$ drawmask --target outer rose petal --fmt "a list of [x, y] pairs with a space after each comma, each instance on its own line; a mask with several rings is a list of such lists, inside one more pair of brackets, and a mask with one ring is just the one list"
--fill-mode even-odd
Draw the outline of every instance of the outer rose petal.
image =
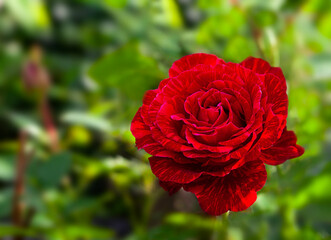
[[159, 143], [154, 140], [151, 134], [151, 131], [148, 125], [145, 124], [141, 115], [142, 114], [142, 110], [145, 105], [143, 105], [143, 107], [139, 109], [134, 118], [131, 124], [131, 131], [134, 136], [136, 139], [136, 145], [138, 149], [139, 149], [143, 148], [146, 152], [152, 155], [163, 157], [169, 157], [174, 158], [178, 161], [181, 162], [182, 160], [186, 160], [186, 158], [177, 156], [175, 152], [169, 151], [166, 149]]
[[255, 72], [259, 74], [263, 74], [268, 73], [271, 67], [269, 63], [264, 60], [259, 58], [249, 57], [243, 61], [239, 64], [246, 68], [250, 69]]
[[191, 166], [194, 164], [187, 165], [179, 164], [177, 163], [173, 160], [169, 158], [157, 157], [150, 157], [149, 160], [152, 171], [161, 181], [165, 181], [184, 184], [182, 183], [189, 183], [200, 177], [202, 174], [199, 170], [199, 168], [195, 166]]
[[300, 146], [296, 144], [297, 139], [296, 136], [293, 131], [289, 131], [285, 128], [281, 136], [273, 146], [267, 149], [261, 151], [261, 153], [260, 160], [261, 160], [265, 163], [271, 165], [278, 165], [284, 162], [289, 159], [295, 158], [300, 156], [304, 153], [304, 149]]
[[[136, 139], [146, 137], [144, 136], [150, 135], [150, 129], [144, 122], [141, 116], [142, 107], [141, 109], [140, 107], [133, 119], [131, 124], [131, 128], [130, 129], [132, 133]], [[140, 146], [139, 148], [141, 148]]]
[[214, 65], [219, 62], [224, 63], [224, 61], [220, 59], [216, 56], [211, 54], [199, 53], [195, 53], [197, 54], [193, 54], [185, 56], [178, 60], [174, 62], [172, 66], [169, 70], [169, 75], [170, 77], [174, 77], [185, 71], [189, 70], [200, 64], [213, 65]]
[[175, 193], [179, 191], [182, 186], [182, 184], [175, 183], [171, 182], [159, 181], [160, 186], [165, 190], [169, 192], [169, 195], [173, 195]]
[[274, 75], [279, 78], [281, 83], [280, 84], [286, 88], [286, 81], [282, 71], [281, 68], [277, 67], [271, 67], [269, 63], [262, 59], [252, 57], [248, 57], [248, 58], [241, 62], [240, 65], [246, 68], [250, 69], [254, 72], [260, 74], [265, 74], [270, 73]]
[[195, 194], [202, 209], [210, 215], [220, 215], [228, 211], [241, 211], [246, 209], [254, 203], [256, 199], [256, 192], [260, 190], [264, 185], [266, 181], [267, 175], [264, 165], [262, 161], [255, 161], [253, 162], [249, 162], [238, 169], [232, 171], [227, 175], [223, 177], [219, 177], [203, 176], [191, 183], [184, 185], [184, 189]]
[[196, 162], [195, 164], [191, 162], [192, 163], [179, 163], [172, 158], [168, 157], [156, 157], [154, 156], [149, 158], [150, 165], [153, 173], [158, 177], [160, 181], [172, 182], [182, 184], [189, 183], [197, 179], [202, 175], [207, 175], [219, 177], [222, 177], [230, 173], [235, 162], [231, 162], [222, 164], [215, 165], [202, 166], [201, 163]]

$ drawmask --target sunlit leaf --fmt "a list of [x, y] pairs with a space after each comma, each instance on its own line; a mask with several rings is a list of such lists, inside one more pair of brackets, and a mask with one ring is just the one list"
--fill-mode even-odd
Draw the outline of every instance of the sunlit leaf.
[[309, 203], [314, 201], [318, 201], [322, 199], [326, 199], [331, 200], [331, 192], [327, 191], [325, 191], [331, 184], [331, 176], [327, 175], [321, 175], [311, 181], [305, 188], [301, 190], [293, 200], [293, 202], [297, 207], [301, 207], [304, 206]]
[[160, 80], [162, 80], [163, 76], [161, 72], [158, 68], [157, 63], [152, 59], [141, 54], [136, 44], [130, 44], [106, 55], [92, 65], [89, 71], [89, 75], [96, 80], [104, 87], [112, 87], [118, 89], [130, 99], [141, 100], [145, 91], [152, 88], [155, 88]]
[[49, 18], [47, 10], [43, 0], [12, 0], [8, 1], [5, 1], [5, 3], [8, 8], [12, 13], [19, 23], [28, 30], [35, 30], [39, 28], [45, 28], [49, 26]]
[[3, 155], [1, 156], [0, 157], [0, 180], [7, 181], [11, 181], [14, 179], [15, 173], [15, 163], [16, 157], [14, 156], [9, 156]]
[[183, 24], [181, 14], [178, 7], [177, 2], [174, 0], [162, 0], [163, 7], [166, 14], [166, 18], [168, 19], [169, 25], [176, 28], [181, 27], [182, 27]]
[[331, 70], [330, 66], [331, 62], [331, 55], [326, 53], [321, 54], [312, 56], [309, 60], [313, 71], [313, 77], [317, 80], [327, 80], [331, 78]]
[[95, 116], [91, 114], [84, 112], [77, 112], [71, 111], [63, 114], [61, 118], [64, 123], [70, 123], [68, 124], [83, 126], [101, 131], [109, 131], [111, 128], [110, 123], [105, 119], [101, 117]]
[[31, 135], [43, 141], [47, 141], [47, 136], [45, 132], [37, 122], [25, 115], [17, 113], [11, 112], [13, 113], [8, 113], [6, 114], [7, 116], [12, 122], [18, 128], [27, 132]]

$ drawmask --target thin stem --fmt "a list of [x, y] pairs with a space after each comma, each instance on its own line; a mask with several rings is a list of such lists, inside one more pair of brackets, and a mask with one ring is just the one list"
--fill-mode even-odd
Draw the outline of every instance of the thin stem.
[[40, 111], [40, 113], [42, 117], [43, 122], [50, 139], [51, 148], [53, 152], [58, 152], [59, 150], [59, 146], [58, 135], [57, 130], [53, 121], [52, 115], [47, 99], [46, 93], [43, 93], [42, 97], [41, 97], [39, 105]]
[[[23, 212], [23, 204], [21, 200], [22, 196], [24, 192], [24, 179], [25, 171], [27, 166], [28, 158], [26, 154], [25, 153], [25, 149], [27, 138], [27, 133], [23, 131], [21, 133], [20, 131], [19, 144], [19, 149], [17, 161], [16, 166], [16, 174], [14, 190], [13, 202], [12, 213], [12, 220], [14, 225], [18, 227], [22, 227], [24, 225]], [[23, 236], [15, 236], [14, 240], [21, 240]]]

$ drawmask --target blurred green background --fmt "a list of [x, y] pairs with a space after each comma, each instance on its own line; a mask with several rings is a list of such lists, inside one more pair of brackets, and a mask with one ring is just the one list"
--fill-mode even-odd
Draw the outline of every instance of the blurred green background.
[[[94, 239], [200, 240], [289, 239], [307, 240], [331, 239], [331, 11], [331, 0], [99, 0], [0, 0], [0, 239], [45, 239], [49, 240]], [[288, 161], [279, 167], [268, 166], [268, 178], [266, 186], [258, 193], [258, 201], [247, 211], [229, 214], [227, 219], [210, 217], [203, 213], [193, 195], [182, 191], [170, 197], [158, 184], [149, 167], [147, 153], [136, 150], [129, 126], [146, 90], [155, 88], [162, 79], [167, 77], [167, 71], [173, 62], [182, 56], [197, 52], [213, 53], [227, 61], [239, 62], [251, 55], [268, 60], [273, 66], [281, 66], [288, 82], [289, 106], [288, 128], [297, 132], [298, 143], [307, 149], [301, 158]]]

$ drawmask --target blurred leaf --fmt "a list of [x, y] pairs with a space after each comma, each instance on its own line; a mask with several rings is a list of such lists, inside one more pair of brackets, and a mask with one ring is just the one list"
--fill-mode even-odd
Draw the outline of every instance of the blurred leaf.
[[154, 181], [154, 177], [149, 167], [146, 163], [127, 159], [120, 157], [115, 158], [109, 158], [102, 161], [104, 168], [109, 175], [113, 181], [118, 187], [125, 188], [130, 187], [133, 183], [138, 181], [143, 178], [147, 180]]
[[77, 126], [73, 126], [69, 129], [68, 134], [68, 142], [73, 145], [78, 146], [85, 146], [89, 144], [91, 140], [91, 135], [87, 129], [83, 127]]
[[163, 78], [162, 74], [154, 60], [141, 54], [136, 44], [130, 44], [108, 54], [92, 65], [89, 71], [89, 75], [94, 79], [98, 81], [101, 86], [108, 87], [113, 87], [118, 89], [130, 99], [141, 100], [146, 90], [157, 87], [157, 83]]
[[128, 0], [105, 0], [104, 3], [110, 7], [123, 7], [127, 4]]
[[182, 27], [183, 24], [181, 14], [178, 7], [177, 2], [174, 0], [162, 0], [163, 7], [166, 13], [166, 17], [168, 20], [170, 26], [177, 28]]
[[248, 7], [255, 7], [260, 8], [269, 9], [274, 11], [280, 9], [282, 6], [286, 1], [287, 0], [274, 0], [270, 1], [258, 0], [243, 0], [242, 3], [243, 6]]
[[[12, 188], [8, 188], [6, 189], [2, 189], [0, 192], [0, 218], [4, 218], [9, 216], [12, 208], [13, 190]], [[1, 233], [1, 228], [0, 230], [0, 235]]]
[[21, 235], [34, 237], [35, 236], [39, 234], [34, 230], [33, 229], [21, 228], [13, 226], [7, 225], [9, 226], [0, 226], [0, 237], [11, 237], [16, 235], [19, 234]]
[[45, 229], [54, 227], [54, 220], [44, 212], [40, 211], [38, 211], [34, 216], [32, 220], [31, 225], [32, 226]]
[[84, 112], [75, 112], [72, 111], [64, 113], [61, 117], [61, 120], [66, 123], [68, 123], [74, 125], [78, 125], [87, 127], [101, 131], [105, 131], [106, 132], [110, 130], [111, 128], [110, 124], [108, 121], [101, 117], [95, 116], [91, 114]]
[[27, 132], [38, 139], [38, 140], [42, 140], [44, 142], [48, 141], [47, 140], [47, 136], [45, 132], [40, 126], [39, 124], [27, 116], [22, 114], [11, 112], [12, 113], [8, 113], [10, 112], [6, 113], [8, 118], [9, 118], [16, 127]]
[[[204, 217], [202, 217], [197, 215], [185, 213], [173, 213], [168, 215], [165, 219], [165, 223], [177, 226], [192, 228], [197, 229], [208, 229], [212, 230], [216, 227], [221, 227], [222, 225], [221, 221], [219, 221], [215, 222], [215, 219]], [[217, 226], [214, 225], [217, 224]]]
[[226, 40], [232, 40], [232, 37], [240, 36], [240, 31], [246, 23], [243, 12], [233, 7], [230, 11], [226, 12], [222, 12], [216, 15], [213, 15], [205, 20], [201, 25], [197, 31], [197, 39], [199, 43], [205, 44], [218, 38]]
[[326, 14], [319, 19], [318, 24], [318, 28], [321, 33], [325, 36], [331, 39], [331, 30], [330, 26], [331, 20], [331, 12], [327, 13], [329, 14]]
[[38, 184], [44, 188], [50, 188], [55, 187], [59, 184], [62, 177], [66, 175], [70, 169], [71, 163], [71, 154], [67, 152], [63, 152], [54, 155], [50, 157], [47, 161], [34, 161], [30, 164], [29, 169], [29, 176], [37, 180]]
[[298, 239], [301, 240], [316, 240], [329, 239], [327, 238], [326, 238], [320, 235], [320, 234], [310, 227], [306, 226], [302, 231], [301, 229]]
[[100, 228], [101, 227], [96, 227], [89, 225], [69, 225], [62, 228], [55, 229], [57, 228], [52, 229], [53, 234], [48, 234], [51, 236], [58, 239], [63, 239], [63, 235], [67, 237], [65, 239], [71, 240], [82, 239], [97, 239], [101, 240], [103, 239], [108, 240], [114, 236], [114, 232], [110, 229]]
[[14, 156], [10, 156], [2, 155], [4, 156], [0, 156], [0, 180], [6, 181], [10, 181], [14, 180], [15, 172], [15, 163], [16, 157]]
[[331, 67], [330, 69], [331, 61], [331, 54], [323, 53], [324, 54], [315, 55], [310, 58], [309, 61], [313, 71], [313, 77], [317, 80], [326, 80], [331, 79]]
[[248, 57], [253, 55], [254, 53], [255, 46], [253, 42], [249, 39], [240, 36], [232, 38], [232, 41], [229, 41], [225, 49], [224, 54], [224, 58], [232, 61], [239, 62]]
[[[198, 236], [200, 232], [189, 230], [187, 229], [174, 226], [165, 225], [161, 225], [152, 229], [148, 232], [148, 234], [145, 239], [148, 240], [156, 240], [154, 239], [161, 240], [170, 240], [168, 239], [175, 240], [181, 240], [202, 239], [209, 239], [207, 238], [202, 238]], [[136, 237], [138, 238], [133, 237], [126, 239], [129, 240], [139, 240], [142, 238]]]
[[277, 16], [275, 12], [269, 10], [263, 9], [253, 9], [251, 14], [255, 24], [260, 27], [265, 27], [276, 23], [277, 21]]
[[8, 0], [10, 1], [5, 1], [5, 3], [8, 8], [12, 13], [19, 23], [28, 30], [34, 30], [38, 28], [43, 28], [48, 27], [49, 23], [49, 17], [45, 6], [43, 1], [41, 0]]
[[298, 208], [299, 208], [306, 205], [306, 204], [322, 200], [327, 200], [331, 201], [331, 192], [329, 191], [325, 191], [330, 185], [331, 187], [331, 176], [329, 175], [321, 175], [311, 180], [312, 181], [301, 190], [293, 200], [293, 204]]
[[259, 193], [256, 201], [254, 205], [254, 208], [256, 208], [260, 210], [261, 212], [265, 213], [269, 212], [274, 213], [276, 213], [279, 207], [276, 201], [277, 199], [273, 194], [261, 193]]

